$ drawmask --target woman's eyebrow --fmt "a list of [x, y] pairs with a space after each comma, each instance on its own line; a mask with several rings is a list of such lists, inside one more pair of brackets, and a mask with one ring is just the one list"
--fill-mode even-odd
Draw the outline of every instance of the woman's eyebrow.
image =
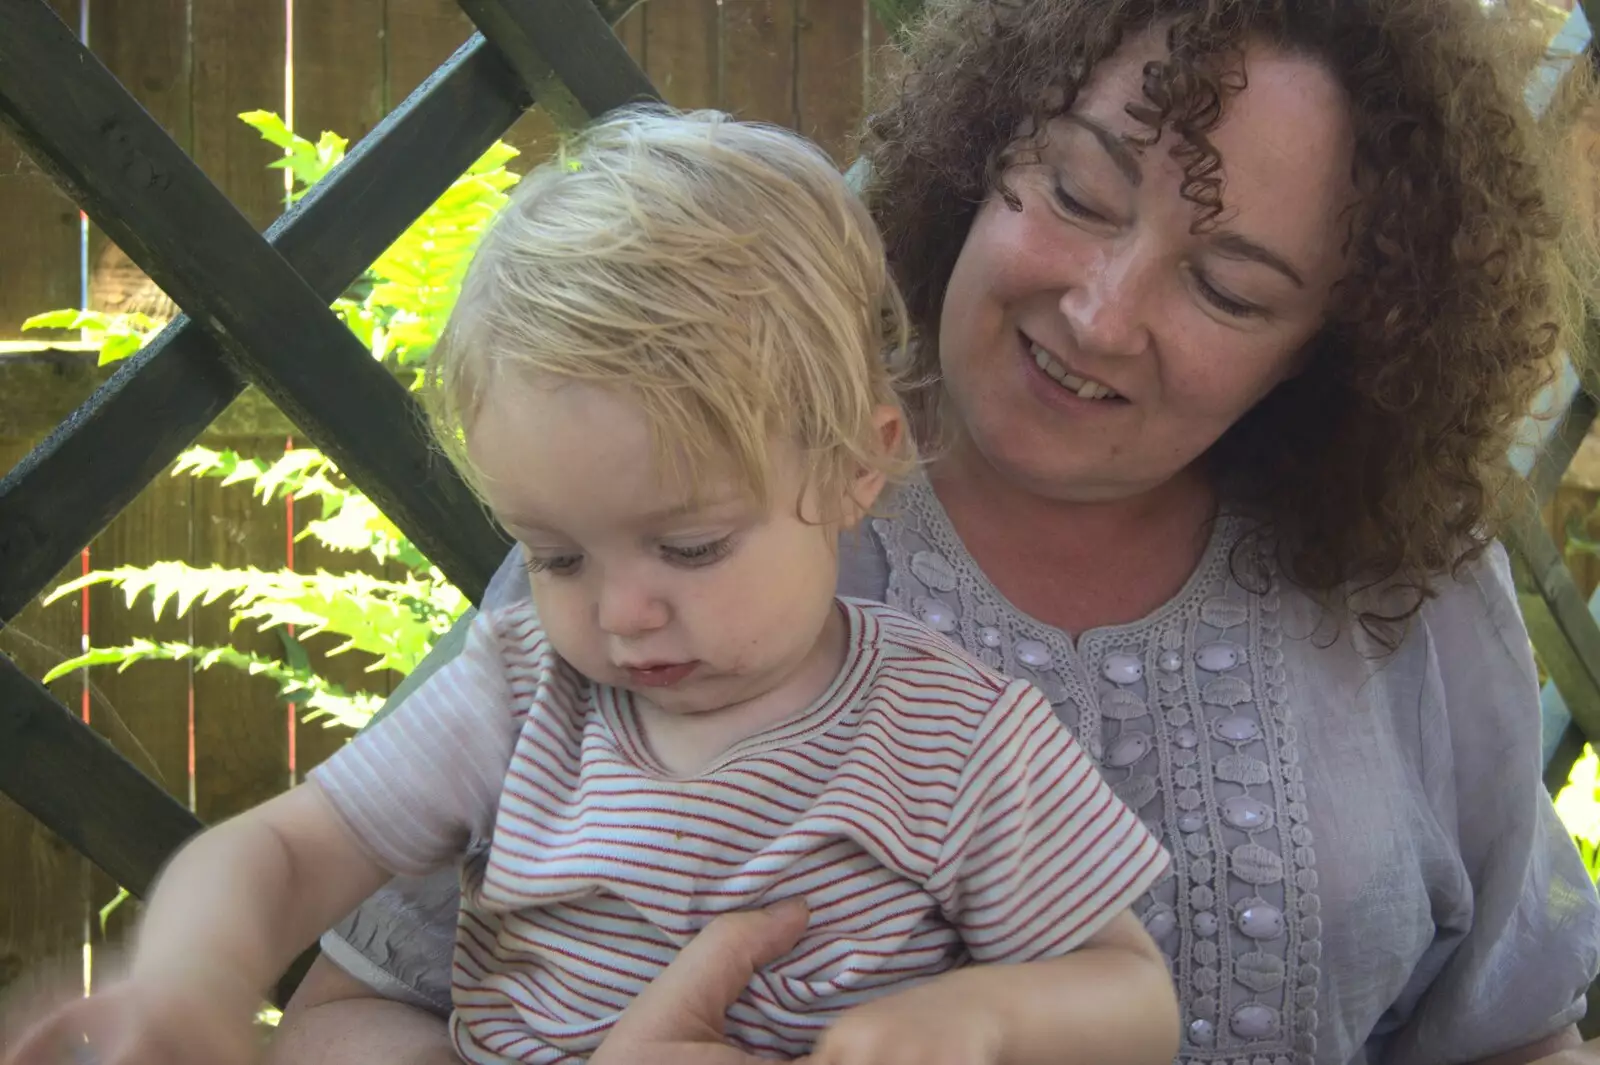
[[1129, 182], [1136, 187], [1142, 183], [1142, 169], [1137, 155], [1124, 139], [1094, 120], [1082, 114], [1068, 113], [1063, 117], [1089, 132], [1098, 141], [1113, 163]]
[[1256, 242], [1239, 234], [1226, 231], [1214, 234], [1210, 242], [1213, 248], [1220, 254], [1229, 258], [1252, 261], [1262, 264], [1284, 275], [1299, 288], [1306, 287], [1301, 274], [1281, 256]]

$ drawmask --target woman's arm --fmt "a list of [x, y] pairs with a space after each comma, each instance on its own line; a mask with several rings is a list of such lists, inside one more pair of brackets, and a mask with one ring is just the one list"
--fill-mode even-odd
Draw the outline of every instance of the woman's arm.
[[1600, 1039], [1585, 1044], [1575, 1025], [1536, 1042], [1480, 1060], [1472, 1065], [1600, 1065]]

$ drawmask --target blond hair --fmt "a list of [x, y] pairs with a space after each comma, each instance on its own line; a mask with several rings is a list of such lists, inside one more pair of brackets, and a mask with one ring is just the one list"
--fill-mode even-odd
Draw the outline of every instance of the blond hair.
[[899, 477], [912, 466], [911, 443], [886, 448], [873, 417], [882, 406], [898, 404], [887, 351], [905, 343], [905, 312], [871, 219], [825, 154], [792, 132], [707, 111], [684, 113], [654, 108], [625, 110], [588, 127], [555, 159], [529, 173], [483, 240], [425, 378], [426, 400], [439, 438], [471, 481], [475, 478], [464, 447], [479, 406], [502, 374], [530, 375], [618, 388], [641, 403], [663, 459], [697, 491], [700, 472], [733, 473], [757, 498], [767, 499], [775, 444], [797, 445], [822, 500], [840, 499], [862, 469]]

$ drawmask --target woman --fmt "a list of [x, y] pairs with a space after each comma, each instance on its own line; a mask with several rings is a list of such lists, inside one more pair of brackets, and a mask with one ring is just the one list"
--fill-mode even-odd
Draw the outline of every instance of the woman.
[[[910, 400], [934, 457], [929, 469], [847, 553], [843, 591], [907, 607], [981, 657], [1041, 685], [1117, 788], [1175, 853], [1175, 871], [1138, 909], [1170, 960], [1184, 1008], [1184, 1060], [1265, 1063], [1525, 1061], [1570, 1045], [1600, 944], [1595, 893], [1539, 785], [1536, 677], [1501, 549], [1487, 542], [1507, 490], [1498, 473], [1510, 434], [1567, 335], [1575, 276], [1560, 246], [1562, 207], [1535, 128], [1522, 109], [1512, 21], [1469, 0], [1308, 0], [1298, 3], [1107, 0], [950, 0], [910, 40], [904, 87], [871, 125], [872, 202], [918, 330], [914, 359], [928, 385]], [[286, 1017], [277, 1052], [283, 1062], [442, 1062], [453, 885], [440, 881], [388, 890], [328, 938], [322, 960]], [[715, 1043], [715, 1018], [754, 964], [781, 951], [796, 931], [757, 916], [711, 928], [607, 1043], [602, 1059], [743, 1060]], [[509, 566], [490, 594], [526, 594]]]

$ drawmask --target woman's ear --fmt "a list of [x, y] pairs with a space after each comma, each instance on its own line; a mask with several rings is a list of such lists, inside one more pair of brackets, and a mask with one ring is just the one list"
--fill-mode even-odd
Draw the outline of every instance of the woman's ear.
[[[845, 526], [852, 527], [859, 523], [871, 510], [885, 486], [887, 478], [880, 463], [860, 469], [850, 487], [851, 512]], [[873, 420], [882, 454], [886, 456], [894, 454], [903, 448], [905, 435], [908, 431], [903, 413], [898, 406], [885, 404], [878, 407], [874, 413]]]

